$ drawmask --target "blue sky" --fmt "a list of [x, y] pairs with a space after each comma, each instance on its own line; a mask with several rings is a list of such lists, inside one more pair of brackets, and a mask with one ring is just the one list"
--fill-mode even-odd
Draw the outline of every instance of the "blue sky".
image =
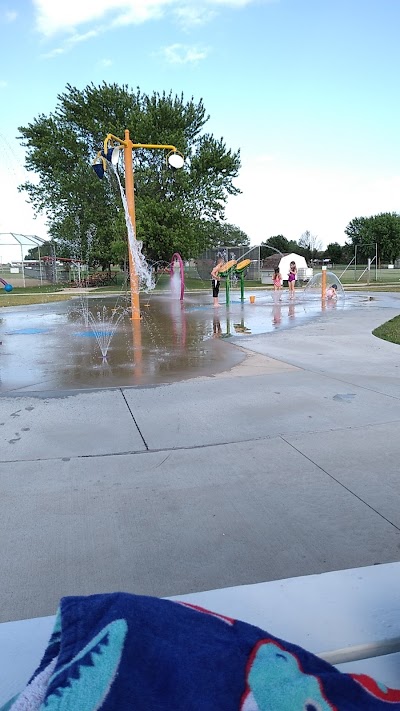
[[[226, 217], [247, 232], [253, 245], [280, 233], [297, 240], [306, 229], [318, 236], [324, 246], [333, 241], [345, 242], [344, 228], [353, 217], [400, 210], [400, 151], [399, 130], [400, 94], [398, 90], [400, 0], [71, 0], [60, 3], [50, 0], [0, 0], [0, 97], [1, 107], [0, 142], [3, 158], [0, 168], [1, 193], [0, 232], [34, 233], [46, 238], [45, 220], [33, 220], [32, 211], [15, 189], [24, 178], [23, 153], [16, 140], [17, 127], [53, 110], [67, 82], [81, 89], [89, 83], [115, 82], [141, 88], [143, 92], [170, 91], [203, 100], [210, 117], [206, 129], [226, 141], [228, 148], [241, 149], [242, 167], [236, 183], [243, 193], [229, 200]], [[129, 127], [134, 141], [134, 127]]]

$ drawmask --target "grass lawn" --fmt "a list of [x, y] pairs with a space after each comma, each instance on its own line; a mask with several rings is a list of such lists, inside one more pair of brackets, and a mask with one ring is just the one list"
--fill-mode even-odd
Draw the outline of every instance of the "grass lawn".
[[[368, 272], [365, 271], [365, 266], [358, 266], [356, 272], [352, 266], [351, 266], [343, 273], [346, 268], [344, 265], [338, 265], [333, 268], [328, 267], [328, 271], [334, 273], [340, 280], [343, 285], [349, 284], [368, 285]], [[378, 269], [376, 272], [374, 267], [371, 267], [369, 278], [370, 286], [373, 286], [374, 284], [399, 285], [400, 281], [400, 269]], [[318, 273], [318, 268], [314, 268], [314, 274]], [[375, 279], [377, 276], [377, 282]]]
[[[62, 291], [65, 285], [63, 284], [45, 284], [47, 285], [29, 286], [24, 287], [22, 286], [14, 286], [12, 292], [4, 292], [6, 293], [19, 294], [23, 294], [27, 293], [34, 294], [52, 293]], [[2, 292], [2, 286], [0, 283], [0, 297]]]
[[373, 331], [373, 335], [384, 340], [392, 342], [400, 345], [400, 316], [397, 316], [392, 319], [378, 327]]
[[36, 294], [28, 293], [14, 294], [14, 290], [11, 294], [7, 293], [3, 295], [0, 292], [0, 309], [3, 307], [26, 305], [49, 303], [59, 301], [69, 300], [73, 295], [58, 293], [57, 294], [35, 293]]
[[[0, 307], [17, 306], [47, 303], [68, 300], [79, 294], [73, 292], [67, 293], [62, 293], [65, 286], [70, 286], [65, 284], [47, 285], [40, 286], [14, 287], [13, 291], [9, 293], [0, 288]], [[400, 284], [395, 273], [393, 283], [383, 282], [372, 282], [368, 285], [361, 282], [344, 284], [346, 291], [375, 291], [380, 292], [385, 291], [400, 292]], [[185, 275], [185, 292], [202, 291], [211, 293], [211, 282], [193, 276]], [[159, 274], [154, 292], [168, 291], [170, 287], [170, 274]], [[120, 294], [123, 288], [122, 284], [94, 288], [90, 291], [94, 294], [107, 293]], [[257, 288], [271, 290], [272, 286], [263, 284], [259, 281], [245, 280], [245, 291]], [[376, 331], [375, 335], [397, 343], [400, 341], [382, 335]], [[232, 289], [233, 293], [240, 293], [240, 281]], [[225, 293], [225, 280], [221, 281], [221, 292]], [[128, 296], [130, 294], [129, 285], [125, 286], [125, 290]], [[388, 279], [388, 270], [381, 270]], [[390, 270], [396, 272], [400, 275], [400, 270]], [[385, 328], [386, 324], [380, 328]], [[400, 326], [396, 327], [400, 330]]]
[[354, 285], [344, 285], [345, 291], [352, 292], [361, 292], [365, 291], [370, 292], [391, 292], [395, 293], [400, 291], [400, 285], [396, 284], [375, 284], [369, 285], [369, 286], [365, 284], [356, 286]]

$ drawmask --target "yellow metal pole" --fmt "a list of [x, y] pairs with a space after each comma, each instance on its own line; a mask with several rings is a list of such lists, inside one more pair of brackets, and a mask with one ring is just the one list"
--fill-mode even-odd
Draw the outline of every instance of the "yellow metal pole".
[[322, 300], [325, 300], [326, 296], [326, 266], [322, 266], [321, 283], [321, 296]]
[[[129, 214], [134, 232], [135, 240], [136, 238], [136, 224], [135, 213], [134, 190], [134, 178], [132, 152], [133, 145], [129, 136], [129, 130], [125, 129], [124, 154], [125, 178], [125, 191]], [[129, 258], [130, 290], [131, 292], [131, 316], [132, 320], [140, 320], [139, 282], [137, 272], [129, 244], [128, 254]]]

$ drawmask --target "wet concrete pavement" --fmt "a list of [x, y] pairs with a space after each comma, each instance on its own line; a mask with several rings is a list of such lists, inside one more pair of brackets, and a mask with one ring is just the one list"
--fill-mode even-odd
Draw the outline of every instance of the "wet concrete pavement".
[[[244, 358], [238, 350], [227, 347], [224, 342], [291, 328], [321, 317], [321, 300], [303, 298], [300, 293], [294, 302], [288, 301], [286, 292], [280, 301], [274, 301], [272, 292], [257, 291], [255, 304], [250, 304], [248, 294], [244, 303], [234, 298], [228, 308], [223, 304], [214, 310], [208, 294], [187, 295], [183, 303], [167, 294], [141, 297], [142, 322], [131, 322], [130, 309], [123, 295], [106, 298], [99, 298], [82, 294], [70, 301], [9, 308], [1, 310], [0, 330], [2, 343], [0, 349], [0, 392], [35, 391], [149, 385], [182, 380], [200, 375], [211, 375], [233, 366]], [[351, 295], [345, 300], [328, 303], [328, 311], [335, 312], [362, 307], [363, 301], [359, 295]]]
[[[53, 614], [62, 595], [119, 590], [167, 596], [194, 591], [399, 560], [400, 536], [398, 465], [400, 458], [399, 346], [374, 338], [371, 329], [399, 313], [399, 296], [374, 295], [372, 301], [358, 297], [357, 308], [338, 308], [319, 313], [317, 318], [299, 318], [291, 328], [279, 328], [263, 334], [238, 332], [228, 338], [204, 339], [202, 304], [192, 303], [201, 343], [214, 343], [229, 354], [217, 365], [170, 383], [79, 390], [79, 386], [44, 389], [45, 384], [3, 391], [0, 401], [0, 430], [2, 446], [0, 469], [0, 561], [3, 572], [0, 585], [0, 621]], [[208, 335], [213, 335], [213, 319], [219, 318], [223, 333], [227, 328], [226, 311], [217, 316], [208, 309]], [[274, 304], [264, 308], [257, 297], [255, 307], [272, 322]], [[258, 318], [249, 303], [243, 309], [245, 326]], [[237, 311], [231, 321], [240, 325]]]

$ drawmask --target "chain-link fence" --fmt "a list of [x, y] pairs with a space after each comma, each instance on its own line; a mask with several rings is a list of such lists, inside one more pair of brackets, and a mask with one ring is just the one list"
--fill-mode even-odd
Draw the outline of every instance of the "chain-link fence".
[[220, 247], [207, 250], [194, 261], [196, 266], [199, 277], [203, 280], [209, 280], [211, 271], [216, 263], [219, 257], [223, 258], [225, 262], [232, 260], [239, 262], [244, 259], [250, 259], [250, 263], [246, 270], [245, 274], [247, 279], [257, 281], [261, 281], [261, 273], [260, 250], [260, 246], [250, 247]]

